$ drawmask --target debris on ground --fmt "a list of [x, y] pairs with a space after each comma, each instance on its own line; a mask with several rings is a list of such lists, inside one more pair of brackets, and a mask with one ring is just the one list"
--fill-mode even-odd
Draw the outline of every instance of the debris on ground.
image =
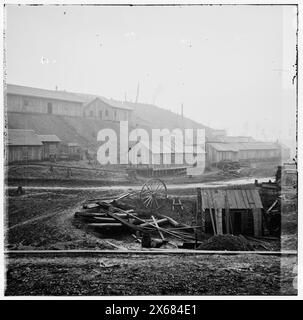
[[254, 250], [252, 245], [249, 242], [249, 241], [242, 236], [238, 236], [227, 234], [225, 235], [216, 235], [212, 237], [198, 247], [197, 250], [216, 250], [237, 251], [250, 251]]
[[[122, 201], [126, 197], [130, 195], [127, 193], [114, 198], [93, 199], [85, 201], [82, 205], [83, 209], [75, 213], [75, 218], [83, 223], [89, 228], [96, 230], [102, 231], [118, 229], [127, 229], [135, 233], [136, 233], [135, 240], [141, 243], [142, 247], [149, 248], [158, 248], [169, 243], [168, 238], [175, 238], [182, 241], [192, 241], [196, 239], [195, 234], [195, 228], [191, 226], [177, 222], [170, 217], [160, 214], [152, 215], [150, 211], [144, 212], [135, 212], [136, 208]], [[152, 237], [153, 234], [156, 234], [158, 238]]]

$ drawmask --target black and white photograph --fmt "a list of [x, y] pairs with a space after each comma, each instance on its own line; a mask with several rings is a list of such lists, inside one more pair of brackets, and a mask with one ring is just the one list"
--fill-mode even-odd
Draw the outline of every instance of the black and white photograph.
[[[3, 3], [3, 181], [3, 267], [4, 297], [113, 297], [207, 297], [298, 296], [298, 123], [299, 85], [298, 42], [301, 35], [298, 3], [195, 3], [191, 4], [173, 3], [65, 3]], [[167, 305], [169, 314], [196, 314], [195, 306], [188, 306], [183, 310]], [[106, 313], [123, 312], [113, 308]], [[138, 310], [129, 310], [135, 318]]]

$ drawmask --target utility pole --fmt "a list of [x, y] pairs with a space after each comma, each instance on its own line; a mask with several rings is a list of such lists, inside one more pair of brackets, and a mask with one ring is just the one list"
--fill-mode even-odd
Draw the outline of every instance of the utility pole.
[[139, 94], [140, 87], [140, 83], [138, 81], [137, 90], [136, 98], [135, 102], [137, 103], [138, 102]]
[[182, 126], [183, 142], [183, 163], [185, 163], [185, 136], [184, 121], [184, 115], [183, 111], [184, 107], [182, 102], [181, 104], [181, 108]]
[[182, 122], [182, 126], [183, 136], [184, 134], [184, 129], [185, 131], [184, 126], [184, 111], [183, 113], [184, 109], [183, 103], [181, 103], [181, 112]]

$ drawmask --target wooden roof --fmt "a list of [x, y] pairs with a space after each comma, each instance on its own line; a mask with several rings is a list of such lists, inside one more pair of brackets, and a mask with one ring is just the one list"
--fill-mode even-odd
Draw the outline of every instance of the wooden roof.
[[202, 201], [202, 209], [225, 209], [227, 205], [229, 209], [248, 209], [263, 208], [263, 206], [257, 189], [201, 189]]
[[230, 151], [234, 152], [252, 150], [275, 150], [280, 149], [280, 147], [277, 143], [263, 142], [237, 142], [239, 143], [232, 142], [234, 143], [228, 142], [221, 142], [219, 143], [216, 142], [212, 143], [207, 144], [218, 151], [226, 152]]
[[79, 96], [69, 92], [56, 90], [50, 90], [38, 88], [24, 86], [11, 84], [7, 84], [7, 94], [18, 95], [29, 97], [34, 97], [51, 99], [63, 101], [67, 101], [74, 102], [83, 103], [83, 98], [82, 100]]
[[7, 145], [10, 146], [42, 146], [42, 143], [38, 136], [33, 130], [13, 129], [8, 129], [8, 136]]
[[61, 141], [58, 137], [58, 136], [51, 134], [47, 135], [38, 135], [38, 136], [42, 143], [43, 142], [61, 142]]
[[101, 96], [95, 95], [77, 93], [58, 90], [51, 90], [31, 87], [12, 84], [7, 84], [6, 94], [17, 95], [27, 97], [34, 97], [64, 101], [67, 101], [80, 103], [85, 106], [89, 104], [93, 101], [97, 99], [101, 100], [105, 103], [114, 108], [132, 110], [134, 109], [126, 103], [112, 99], [109, 99]]

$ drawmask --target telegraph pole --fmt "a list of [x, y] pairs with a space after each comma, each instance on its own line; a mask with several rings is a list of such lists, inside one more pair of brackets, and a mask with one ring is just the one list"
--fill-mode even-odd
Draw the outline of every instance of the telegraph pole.
[[135, 102], [137, 103], [138, 102], [139, 94], [140, 87], [140, 83], [138, 81], [137, 90], [136, 98]]

